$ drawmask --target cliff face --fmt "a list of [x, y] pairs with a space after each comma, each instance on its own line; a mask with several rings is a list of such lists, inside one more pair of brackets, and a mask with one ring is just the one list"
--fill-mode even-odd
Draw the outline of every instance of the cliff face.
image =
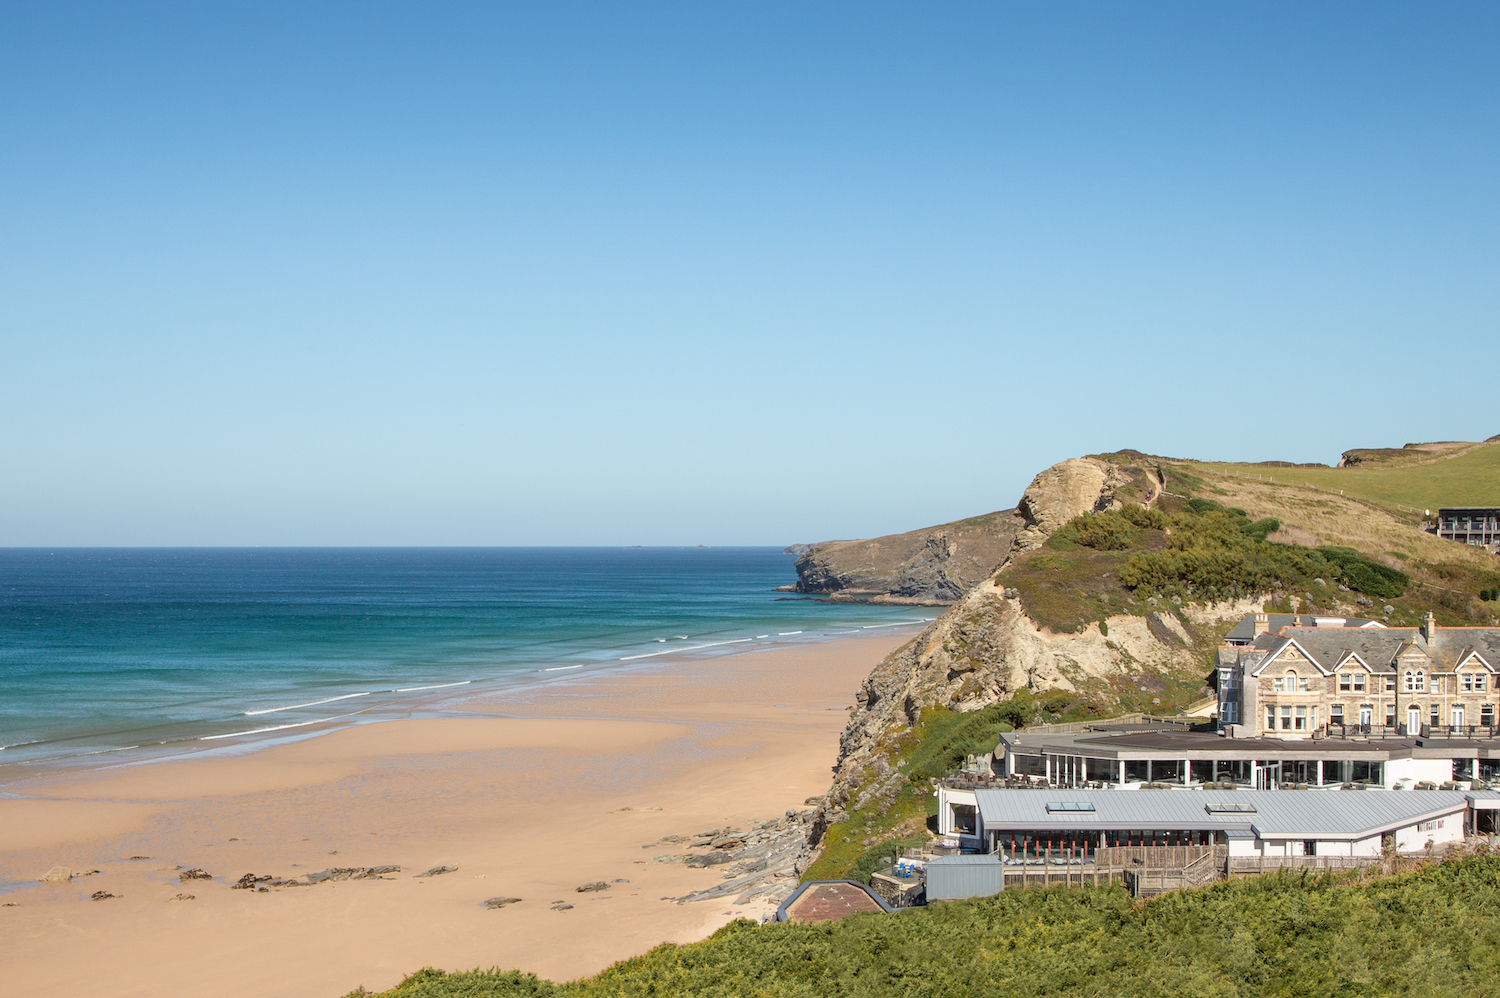
[[[994, 580], [1005, 569], [1002, 562], [916, 639], [887, 656], [868, 676], [857, 696], [857, 705], [842, 736], [834, 786], [820, 816], [820, 827], [836, 822], [853, 800], [882, 792], [871, 780], [901, 782], [903, 775], [888, 770], [883, 758], [892, 731], [905, 729], [916, 721], [921, 708], [934, 703], [966, 712], [1006, 699], [1018, 688], [1079, 690], [1098, 685], [1150, 689], [1165, 676], [1190, 676], [1198, 668], [1197, 625], [1208, 627], [1259, 608], [1256, 604], [1223, 604], [1212, 610], [1187, 609], [1180, 616], [1165, 612], [1142, 617], [1123, 614], [1109, 618], [1107, 635], [1095, 626], [1077, 633], [1054, 633], [1038, 626], [1024, 611], [1018, 592]], [[1008, 555], [1022, 554], [1041, 546], [1052, 533], [1075, 516], [1117, 507], [1124, 501], [1140, 501], [1155, 482], [1149, 464], [1137, 467], [1084, 457], [1065, 461], [1036, 476], [1014, 514], [1019, 525]]]
[[980, 580], [992, 572], [1008, 554], [1014, 538], [1027, 522], [1016, 510], [1006, 510], [925, 529], [866, 540], [821, 542], [813, 545], [795, 561], [799, 579], [788, 591], [852, 597], [875, 597], [874, 602], [928, 605], [953, 603]]

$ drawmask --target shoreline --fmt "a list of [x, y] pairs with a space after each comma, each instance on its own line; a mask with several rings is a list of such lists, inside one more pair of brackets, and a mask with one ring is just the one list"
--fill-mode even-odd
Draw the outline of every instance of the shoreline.
[[[560, 982], [590, 973], [661, 943], [699, 940], [733, 918], [764, 915], [765, 901], [673, 901], [719, 883], [722, 873], [663, 860], [687, 847], [668, 840], [778, 818], [826, 791], [853, 693], [880, 658], [921, 630], [909, 629], [650, 663], [465, 698], [461, 715], [372, 722], [232, 755], [175, 759], [38, 774], [0, 786], [0, 889], [3, 958], [13, 994], [188, 995], [250, 990], [269, 995], [339, 995], [358, 987], [388, 988], [419, 967], [515, 966]], [[289, 878], [326, 868], [399, 865], [390, 876], [265, 891], [229, 889], [244, 874]], [[54, 865], [103, 871], [62, 883], [34, 883]], [[214, 880], [181, 881], [178, 867], [207, 869]], [[523, 901], [490, 911], [482, 902], [498, 895]], [[413, 874], [445, 864], [458, 869], [426, 879]], [[597, 881], [611, 886], [582, 894], [574, 888]], [[94, 902], [95, 890], [117, 895]]]
[[[311, 701], [240, 711], [231, 715], [253, 725], [262, 717], [264, 725], [237, 731], [174, 735], [150, 744], [166, 732], [158, 732], [139, 744], [93, 748], [45, 756], [7, 756], [6, 752], [109, 737], [108, 731], [28, 741], [0, 746], [0, 793], [15, 780], [69, 773], [78, 768], [101, 768], [254, 751], [324, 735], [345, 728], [391, 720], [448, 715], [463, 712], [465, 703], [515, 694], [525, 696], [534, 688], [564, 686], [660, 665], [659, 657], [677, 661], [704, 661], [751, 652], [815, 645], [856, 635], [925, 627], [933, 618], [853, 625], [848, 628], [705, 641], [684, 646], [619, 655], [606, 660], [531, 668], [409, 687], [344, 692], [348, 687], [328, 686], [326, 698], [303, 690], [301, 696], [314, 696]], [[399, 699], [330, 716], [308, 719], [293, 712], [313, 707], [358, 706], [363, 697], [406, 693]], [[176, 722], [179, 728], [209, 731], [208, 726], [225, 722], [205, 720]], [[287, 690], [284, 699], [300, 698], [297, 690]], [[151, 729], [138, 728], [113, 732], [120, 734]], [[791, 641], [769, 640], [795, 636]]]

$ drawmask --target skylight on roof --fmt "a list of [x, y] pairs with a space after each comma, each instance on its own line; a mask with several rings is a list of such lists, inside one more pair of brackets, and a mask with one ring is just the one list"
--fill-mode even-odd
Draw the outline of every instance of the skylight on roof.
[[1048, 812], [1094, 812], [1095, 808], [1094, 804], [1089, 802], [1051, 802], [1045, 805]]
[[1256, 808], [1253, 804], [1237, 802], [1217, 802], [1205, 804], [1205, 811], [1210, 814], [1257, 813]]

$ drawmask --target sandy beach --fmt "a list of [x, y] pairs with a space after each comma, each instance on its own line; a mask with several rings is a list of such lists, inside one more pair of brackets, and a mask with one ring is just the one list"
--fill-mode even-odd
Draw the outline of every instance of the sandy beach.
[[[660, 943], [699, 940], [734, 917], [761, 917], [765, 902], [669, 900], [714, 885], [722, 873], [652, 860], [683, 847], [656, 845], [666, 838], [776, 818], [826, 790], [852, 694], [879, 658], [911, 636], [888, 632], [821, 643], [660, 664], [468, 700], [456, 716], [372, 723], [232, 757], [182, 760], [39, 776], [19, 766], [0, 773], [0, 878], [16, 888], [0, 895], [0, 957], [7, 995], [129, 996], [282, 995], [338, 997], [358, 987], [386, 989], [417, 968], [517, 967], [559, 981], [586, 975]], [[332, 867], [400, 866], [386, 877], [256, 891], [230, 889], [244, 873], [288, 879]], [[56, 865], [99, 872], [58, 883], [34, 883]], [[496, 910], [482, 904], [497, 895], [523, 899]], [[214, 879], [181, 881], [181, 870], [201, 868]], [[437, 877], [413, 876], [443, 864], [458, 868]], [[610, 888], [579, 894], [577, 886], [601, 880]]]

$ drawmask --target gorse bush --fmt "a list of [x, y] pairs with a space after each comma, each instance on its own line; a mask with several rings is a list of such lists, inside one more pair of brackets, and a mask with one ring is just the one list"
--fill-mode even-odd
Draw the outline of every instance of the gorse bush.
[[[1352, 549], [1337, 547], [1310, 548], [1267, 540], [1282, 525], [1275, 517], [1252, 521], [1243, 509], [1226, 507], [1203, 497], [1188, 498], [1185, 511], [1175, 514], [1135, 506], [1077, 517], [1054, 533], [1051, 545], [1063, 549], [1086, 547], [1104, 551], [1124, 551], [1143, 546], [1145, 531], [1161, 531], [1164, 550], [1144, 550], [1129, 557], [1119, 569], [1120, 582], [1139, 596], [1176, 594], [1226, 600], [1309, 583], [1315, 578], [1333, 579], [1356, 591], [1384, 598], [1400, 596], [1411, 583], [1407, 574], [1365, 558]], [[1032, 559], [1032, 566], [1046, 567], [1045, 558], [1058, 559], [1058, 568], [1067, 567], [1061, 556], [1050, 555]]]
[[700, 944], [662, 946], [591, 977], [557, 986], [517, 972], [416, 973], [386, 995], [392, 998], [688, 998], [887, 998], [968, 998], [1230, 996], [1297, 996], [1454, 998], [1495, 994], [1500, 965], [1500, 859], [1475, 857], [1369, 883], [1305, 874], [1268, 875], [1172, 893], [1139, 905], [1120, 887], [1008, 891], [996, 897], [938, 905], [892, 915], [860, 915], [835, 923], [758, 926], [734, 922]]

